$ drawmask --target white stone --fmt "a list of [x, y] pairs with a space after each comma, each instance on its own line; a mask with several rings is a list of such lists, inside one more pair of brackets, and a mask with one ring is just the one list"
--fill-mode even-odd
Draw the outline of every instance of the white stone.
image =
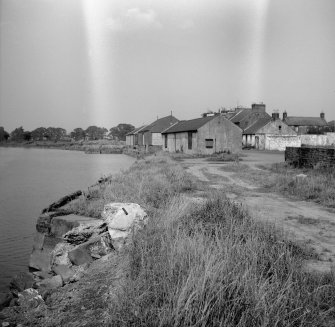
[[135, 225], [145, 224], [147, 215], [145, 211], [141, 207], [140, 205], [133, 203], [111, 203], [104, 206], [104, 209], [102, 213], [102, 218], [107, 222], [108, 230], [129, 231]]

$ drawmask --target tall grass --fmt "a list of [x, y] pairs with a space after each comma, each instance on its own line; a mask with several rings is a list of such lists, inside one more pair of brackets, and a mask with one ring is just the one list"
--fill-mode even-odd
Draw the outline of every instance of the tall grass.
[[218, 196], [213, 196], [202, 206], [189, 205], [185, 200], [173, 198], [161, 208], [149, 222], [149, 226], [134, 237], [129, 254], [129, 269], [126, 282], [122, 292], [116, 294], [109, 313], [110, 319], [109, 323], [113, 326], [327, 326], [334, 322], [335, 290], [334, 275], [311, 275], [301, 270], [302, 261], [310, 255], [289, 242], [270, 226], [255, 222], [238, 206]]
[[120, 174], [114, 176], [110, 176], [105, 182], [90, 188], [89, 191], [78, 200], [71, 204], [70, 210], [83, 215], [99, 218], [105, 204], [111, 202], [134, 202], [139, 204], [144, 207], [147, 211], [154, 210], [163, 205], [173, 196], [182, 192], [189, 191], [195, 188], [196, 184], [193, 178], [185, 172], [182, 167], [168, 157], [163, 155], [159, 156], [151, 156], [144, 160], [140, 160], [133, 164], [130, 169]]
[[[335, 168], [333, 167], [328, 168], [294, 169], [284, 164], [274, 164], [270, 170], [276, 174], [275, 185], [275, 189], [282, 193], [296, 196], [304, 200], [312, 200], [314, 201], [330, 207], [335, 207]], [[301, 173], [306, 174], [306, 178], [298, 178], [295, 176]]]

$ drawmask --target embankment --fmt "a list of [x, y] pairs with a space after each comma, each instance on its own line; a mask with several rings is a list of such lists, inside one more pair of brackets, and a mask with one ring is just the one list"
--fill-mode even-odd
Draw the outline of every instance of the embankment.
[[[16, 303], [2, 312], [0, 318], [13, 325], [20, 324], [27, 326], [182, 326], [200, 325], [205, 326], [334, 326], [335, 284], [333, 275], [315, 275], [301, 270], [303, 259], [312, 254], [289, 241], [271, 225], [255, 222], [242, 207], [227, 200], [222, 191], [213, 193], [203, 184], [193, 179], [175, 162], [163, 154], [137, 161], [125, 174], [117, 175], [90, 188], [87, 194], [82, 194], [61, 207], [53, 205], [45, 211], [46, 219], [39, 219], [38, 233], [44, 234], [44, 242], [58, 237], [63, 245], [54, 252], [51, 263], [61, 265], [62, 260], [70, 260], [69, 269], [79, 269], [73, 273], [79, 278], [68, 277], [67, 270], [51, 271], [54, 283], [61, 282], [63, 286], [46, 288], [42, 298], [32, 291], [30, 299]], [[63, 226], [69, 226], [69, 215], [50, 217], [51, 212], [62, 210], [78, 216], [87, 217], [94, 223], [105, 217], [106, 212], [118, 212], [126, 219], [131, 211], [125, 204], [132, 202], [141, 206], [147, 215], [143, 228], [130, 229], [125, 246], [118, 247], [109, 231], [110, 225], [106, 224], [113, 248], [107, 255], [100, 255], [102, 243], [106, 245], [109, 239], [103, 239], [107, 228], [103, 224], [78, 226], [64, 233]], [[122, 203], [117, 210], [108, 203]], [[104, 241], [95, 245], [96, 236]], [[74, 262], [72, 250], [77, 256]], [[82, 242], [78, 246], [72, 242]], [[70, 245], [76, 248], [67, 249]]]

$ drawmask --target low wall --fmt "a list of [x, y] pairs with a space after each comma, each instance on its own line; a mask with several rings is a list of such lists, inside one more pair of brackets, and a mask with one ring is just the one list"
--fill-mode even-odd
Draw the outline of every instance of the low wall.
[[300, 147], [301, 145], [301, 141], [299, 137], [298, 136], [286, 135], [266, 135], [265, 138], [265, 150], [275, 150], [284, 151], [288, 147]]
[[331, 167], [329, 166], [335, 167], [335, 148], [319, 147], [287, 147], [285, 153], [285, 161], [292, 165], [296, 167], [315, 167], [319, 166], [324, 167]]

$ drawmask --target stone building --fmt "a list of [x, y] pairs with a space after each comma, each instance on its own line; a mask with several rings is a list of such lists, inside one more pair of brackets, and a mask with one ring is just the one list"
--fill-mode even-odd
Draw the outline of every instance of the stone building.
[[185, 121], [181, 121], [166, 130], [162, 132], [163, 150], [171, 152], [182, 152], [188, 154], [212, 154], [227, 151], [225, 152], [237, 153], [241, 151], [242, 145], [242, 130], [237, 126], [226, 118], [219, 114], [199, 118]]
[[[292, 136], [296, 136], [298, 134], [279, 118], [279, 113], [273, 113], [271, 119], [265, 118], [261, 118], [253, 124], [246, 129], [243, 133], [243, 146], [251, 146], [257, 149], [262, 150], [270, 150], [269, 146], [271, 145], [271, 150], [278, 150], [282, 149], [286, 141], [290, 144], [295, 140]], [[277, 140], [278, 144], [278, 148], [273, 144], [268, 142], [272, 136], [272, 141]]]
[[289, 126], [293, 129], [299, 134], [319, 134], [323, 132], [323, 130], [328, 128], [328, 125], [325, 119], [325, 115], [322, 111], [320, 114], [320, 117], [306, 117], [288, 116], [286, 111], [283, 114], [283, 121]]

